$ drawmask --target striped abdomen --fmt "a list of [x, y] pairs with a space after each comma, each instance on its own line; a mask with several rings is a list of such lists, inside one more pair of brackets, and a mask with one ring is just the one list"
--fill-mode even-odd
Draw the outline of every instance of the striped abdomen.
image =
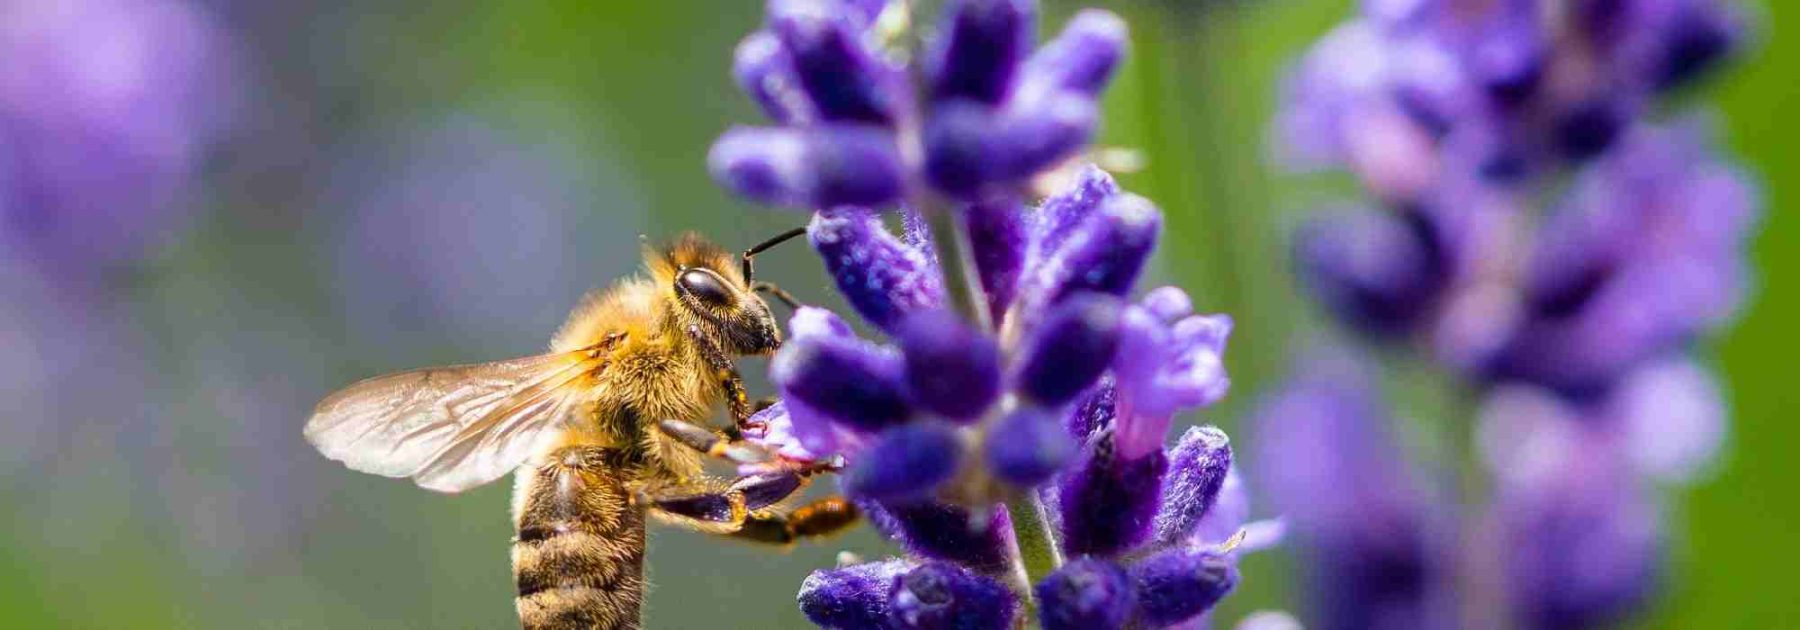
[[538, 468], [522, 468], [516, 489], [515, 541], [512, 550], [517, 610], [522, 626], [530, 630], [569, 629], [636, 629], [640, 624], [645, 543], [644, 510], [632, 504], [623, 483], [629, 470], [619, 451], [590, 445], [569, 445], [554, 450], [539, 460]]

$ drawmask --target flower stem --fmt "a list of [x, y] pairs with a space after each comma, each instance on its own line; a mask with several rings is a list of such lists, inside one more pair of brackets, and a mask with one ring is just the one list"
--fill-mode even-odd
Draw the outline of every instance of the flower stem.
[[[1018, 548], [1018, 559], [1022, 564], [1029, 587], [1046, 577], [1062, 564], [1062, 559], [1055, 545], [1050, 531], [1045, 509], [1035, 490], [1029, 490], [1006, 502], [1015, 541]], [[1035, 602], [1028, 592], [1023, 599], [1028, 609], [1035, 609]]]
[[990, 331], [992, 327], [983, 290], [975, 273], [971, 249], [958, 221], [958, 214], [943, 198], [927, 192], [916, 196], [915, 202], [926, 217], [933, 240], [938, 249], [939, 264], [943, 275], [943, 284], [951, 307], [977, 330]]

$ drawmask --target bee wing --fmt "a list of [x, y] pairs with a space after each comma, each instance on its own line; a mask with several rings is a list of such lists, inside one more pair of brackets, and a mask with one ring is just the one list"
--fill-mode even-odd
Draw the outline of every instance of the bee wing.
[[450, 494], [489, 482], [517, 468], [562, 427], [564, 421], [586, 396], [586, 388], [570, 386], [605, 368], [606, 354], [586, 349], [497, 362], [416, 370], [372, 378], [342, 389], [320, 402], [304, 429], [305, 438], [326, 456], [359, 471], [391, 477], [411, 477], [421, 487]]

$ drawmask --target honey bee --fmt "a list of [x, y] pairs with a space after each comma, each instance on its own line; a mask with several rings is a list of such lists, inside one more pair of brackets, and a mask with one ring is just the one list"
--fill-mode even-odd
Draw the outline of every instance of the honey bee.
[[[646, 515], [707, 532], [755, 542], [782, 544], [841, 531], [855, 522], [857, 510], [839, 496], [790, 509], [785, 505], [823, 465], [784, 460], [741, 440], [754, 412], [733, 359], [770, 354], [780, 345], [780, 331], [761, 292], [794, 303], [781, 289], [752, 279], [754, 255], [805, 232], [798, 228], [745, 251], [736, 267], [732, 255], [695, 235], [682, 236], [664, 248], [645, 248], [646, 278], [627, 279], [587, 297], [553, 338], [549, 353], [512, 360], [402, 372], [361, 381], [323, 399], [304, 429], [305, 436], [321, 453], [357, 471], [411, 479], [423, 488], [446, 493], [462, 492], [516, 470], [512, 515], [516, 533], [511, 550], [518, 616], [524, 628], [637, 628], [640, 624]], [[702, 470], [707, 457], [760, 464], [734, 480], [711, 479]], [[733, 423], [723, 430], [703, 426], [722, 400]]]

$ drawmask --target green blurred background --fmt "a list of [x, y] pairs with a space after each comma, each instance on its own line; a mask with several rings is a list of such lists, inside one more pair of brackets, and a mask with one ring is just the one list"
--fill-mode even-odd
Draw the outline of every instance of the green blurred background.
[[[237, 40], [245, 96], [231, 143], [208, 160], [198, 214], [178, 237], [114, 287], [125, 344], [102, 360], [141, 363], [143, 392], [93, 392], [95, 396], [134, 396], [115, 419], [42, 436], [31, 464], [0, 469], [0, 627], [415, 628], [505, 627], [514, 624], [507, 556], [509, 483], [450, 497], [351, 472], [316, 455], [298, 436], [312, 403], [338, 385], [388, 370], [535, 353], [583, 291], [633, 271], [637, 238], [697, 229], [735, 249], [805, 220], [732, 200], [705, 176], [704, 153], [720, 130], [759, 118], [727, 76], [731, 48], [760, 21], [760, 2], [557, 2], [344, 4], [334, 7], [209, 5]], [[1134, 52], [1108, 99], [1104, 144], [1142, 148], [1150, 168], [1122, 179], [1168, 212], [1157, 278], [1190, 288], [1202, 308], [1239, 317], [1228, 361], [1236, 387], [1228, 403], [1190, 420], [1237, 428], [1236, 418], [1324, 321], [1295, 291], [1286, 267], [1286, 232], [1311, 205], [1344, 187], [1271, 172], [1265, 139], [1281, 71], [1306, 45], [1351, 11], [1349, 0], [1222, 0], [1218, 2], [1100, 2], [1133, 24]], [[1800, 178], [1799, 131], [1790, 121], [1800, 57], [1779, 30], [1800, 8], [1783, 1], [1762, 7], [1762, 44], [1708, 87], [1729, 146], [1765, 183], [1765, 226], [1755, 245], [1761, 285], [1740, 323], [1712, 345], [1735, 411], [1727, 457], [1711, 479], [1669, 502], [1678, 537], [1669, 597], [1643, 622], [1650, 627], [1783, 627], [1800, 624], [1800, 603], [1785, 581], [1800, 549], [1790, 525], [1800, 522], [1798, 426], [1789, 421], [1800, 297], [1781, 288], [1785, 274], [1800, 273], [1800, 228], [1781, 183]], [[868, 531], [783, 554], [663, 528], [653, 532], [647, 619], [651, 627], [800, 628], [793, 595], [808, 571], [830, 565], [840, 548], [878, 557], [889, 549]], [[1287, 561], [1278, 553], [1254, 557], [1220, 619], [1291, 604]], [[836, 303], [815, 258], [796, 247], [759, 258], [759, 270], [810, 302]], [[1050, 1], [1042, 25], [1053, 28], [1081, 4]]]

